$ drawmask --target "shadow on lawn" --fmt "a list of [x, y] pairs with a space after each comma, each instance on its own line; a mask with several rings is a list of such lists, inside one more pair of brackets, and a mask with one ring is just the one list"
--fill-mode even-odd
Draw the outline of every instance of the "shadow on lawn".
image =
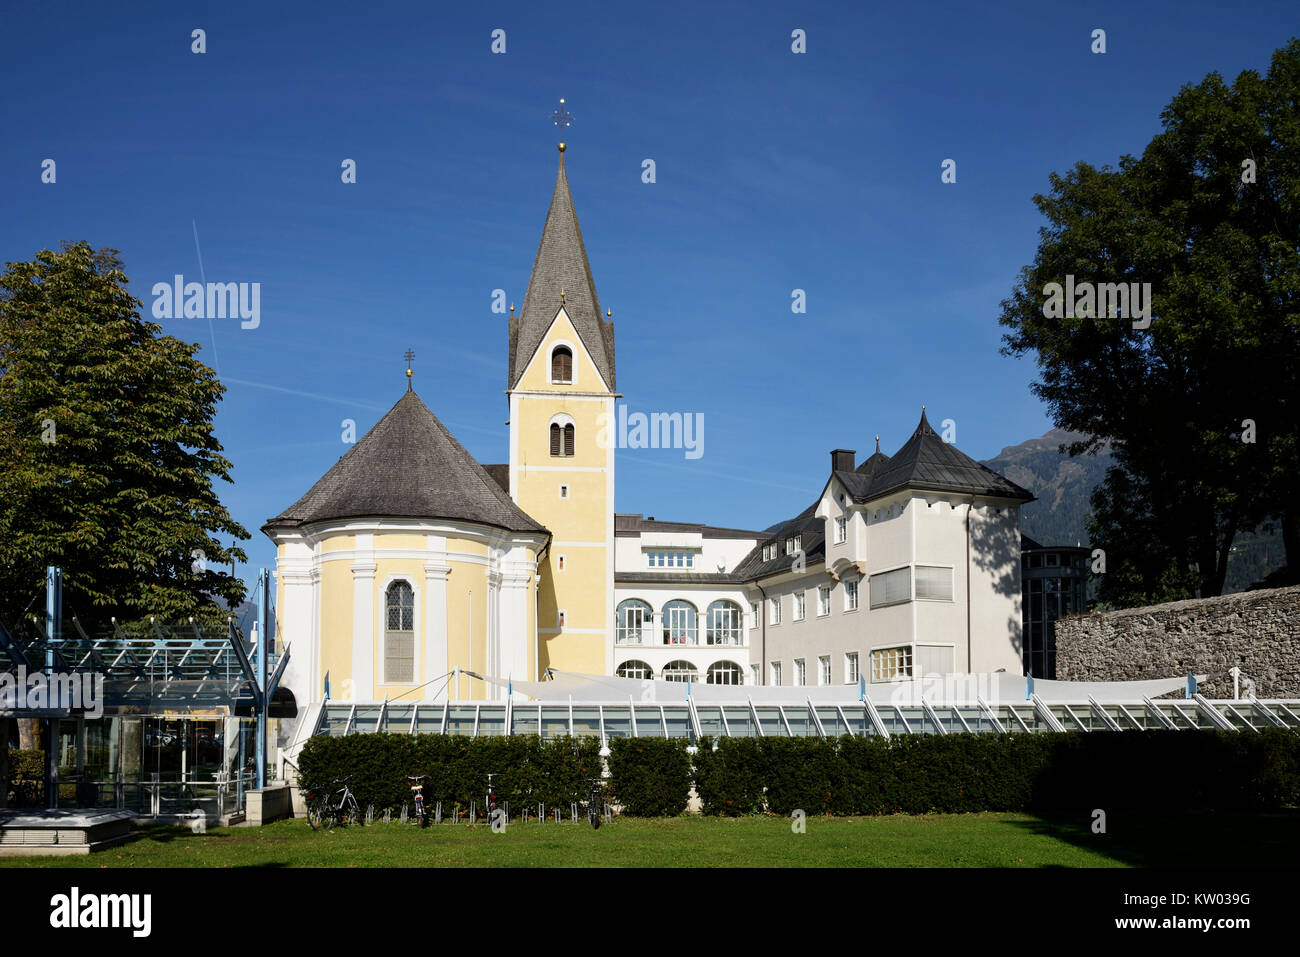
[[1300, 845], [1300, 810], [1256, 814], [1212, 812], [1167, 813], [1115, 811], [1106, 815], [1106, 834], [1093, 833], [1091, 816], [1075, 818], [1056, 817], [1006, 822], [1009, 826], [1070, 843], [1076, 847], [1104, 855], [1116, 861], [1136, 867], [1279, 867], [1294, 856], [1294, 848]]

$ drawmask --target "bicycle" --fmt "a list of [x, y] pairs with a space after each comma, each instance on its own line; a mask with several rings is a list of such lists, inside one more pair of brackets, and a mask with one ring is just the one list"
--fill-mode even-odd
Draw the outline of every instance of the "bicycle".
[[414, 800], [416, 824], [421, 828], [426, 828], [429, 823], [427, 810], [423, 793], [424, 781], [428, 775], [411, 776], [407, 774], [408, 781], [412, 782], [409, 786], [414, 795]]
[[601, 778], [591, 778], [590, 783], [590, 791], [587, 810], [589, 822], [594, 829], [599, 829], [602, 819], [600, 794], [602, 785]]
[[363, 820], [359, 806], [349, 787], [351, 778], [334, 780], [328, 785], [321, 785], [307, 790], [306, 794], [308, 823], [312, 830], [331, 829], [337, 824], [361, 824]]

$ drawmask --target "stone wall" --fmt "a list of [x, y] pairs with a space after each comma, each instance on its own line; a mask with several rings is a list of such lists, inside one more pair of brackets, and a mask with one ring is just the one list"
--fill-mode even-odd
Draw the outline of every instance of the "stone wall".
[[1232, 698], [1232, 679], [1226, 672], [1234, 665], [1255, 682], [1255, 695], [1261, 698], [1300, 697], [1300, 585], [1071, 617], [1056, 623], [1057, 678], [1063, 680], [1130, 680], [1183, 675], [1190, 671], [1211, 676], [1198, 690], [1210, 698]]

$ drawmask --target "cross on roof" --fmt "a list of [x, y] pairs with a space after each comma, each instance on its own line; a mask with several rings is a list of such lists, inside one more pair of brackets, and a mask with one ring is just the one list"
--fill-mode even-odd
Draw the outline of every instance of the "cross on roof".
[[561, 98], [559, 102], [559, 106], [551, 115], [551, 119], [554, 124], [562, 130], [567, 127], [571, 126], [574, 118], [565, 107], [565, 99]]

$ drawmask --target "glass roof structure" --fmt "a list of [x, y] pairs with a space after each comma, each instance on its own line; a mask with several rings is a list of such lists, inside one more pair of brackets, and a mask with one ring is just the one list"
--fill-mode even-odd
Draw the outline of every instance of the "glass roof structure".
[[1100, 703], [1093, 696], [1084, 700], [1043, 702], [1039, 697], [1010, 704], [960, 703], [878, 704], [868, 700], [849, 703], [818, 703], [813, 701], [698, 703], [687, 701], [664, 703], [570, 701], [399, 703], [323, 703], [303, 715], [315, 734], [337, 736], [377, 732], [459, 734], [477, 737], [511, 734], [540, 735], [545, 741], [565, 735], [599, 737], [604, 745], [613, 737], [652, 737], [696, 739], [703, 737], [838, 737], [843, 735], [888, 737], [905, 734], [1072, 732], [1212, 728], [1253, 732], [1272, 725], [1300, 732], [1300, 699], [1209, 700], [1195, 694], [1192, 698]]
[[[103, 709], [106, 714], [233, 713], [250, 708], [255, 700], [255, 682], [247, 660], [256, 654], [256, 642], [231, 625], [226, 634], [205, 633], [193, 624], [173, 632], [152, 621], [148, 629], [129, 632], [115, 623], [113, 636], [89, 637], [73, 619], [78, 634], [49, 641], [36, 629], [12, 637], [0, 627], [0, 670], [16, 675], [21, 667], [30, 675], [45, 669], [47, 651], [53, 651], [54, 671], [69, 674], [93, 674], [103, 677]], [[267, 659], [267, 673], [276, 673], [283, 655], [272, 650]]]

